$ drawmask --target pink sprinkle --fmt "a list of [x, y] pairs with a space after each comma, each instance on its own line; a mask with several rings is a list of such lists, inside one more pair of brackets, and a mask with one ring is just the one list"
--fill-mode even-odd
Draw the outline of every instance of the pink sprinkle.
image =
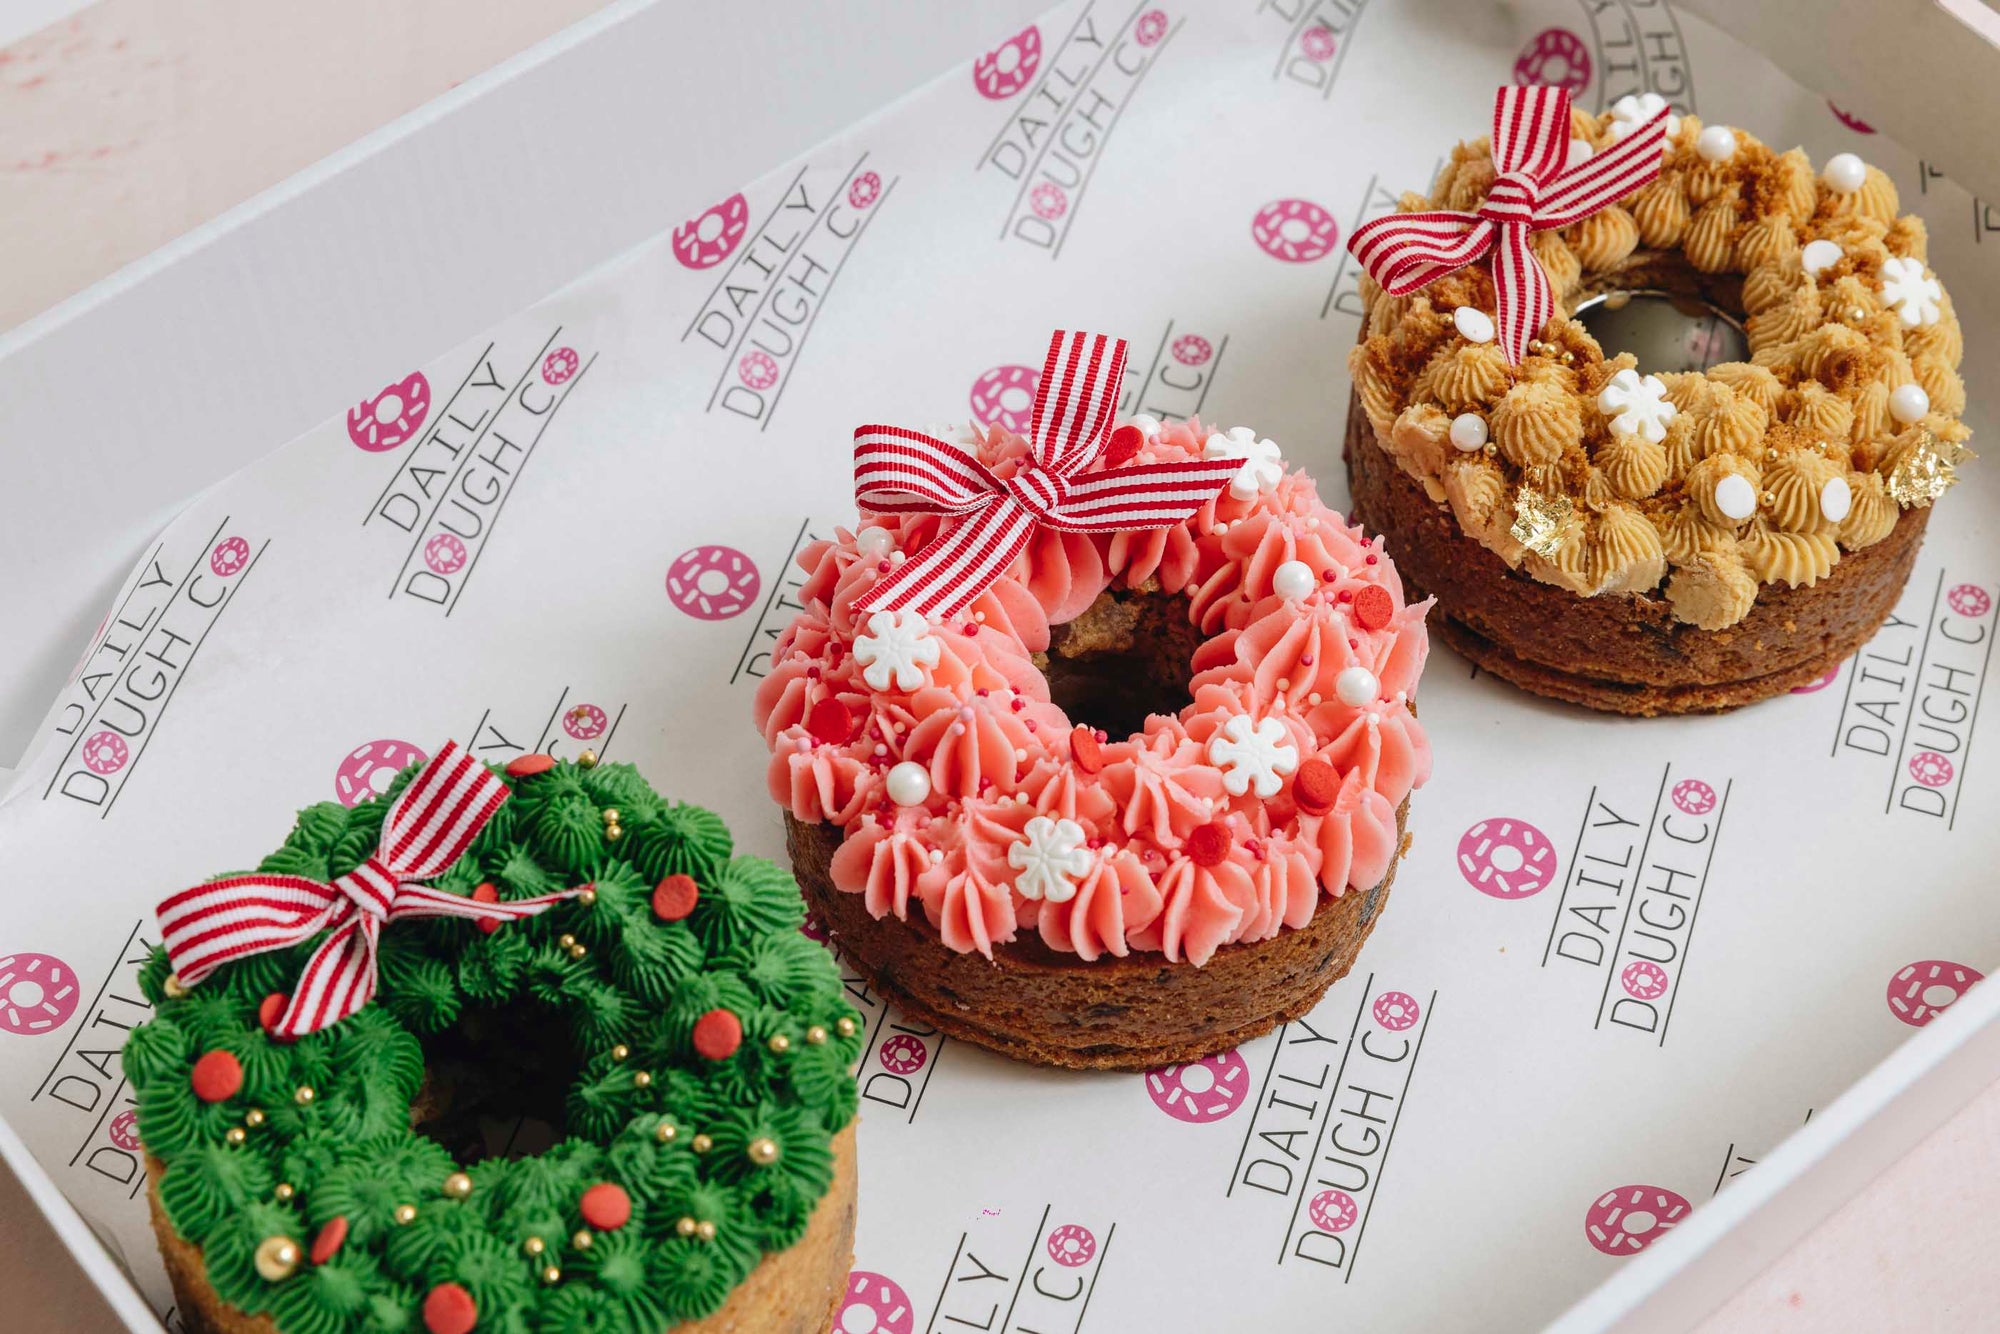
[[820, 676], [820, 670], [818, 666], [814, 665], [807, 668], [806, 674], [809, 680], [818, 680]]
[[1016, 696], [1011, 702], [1012, 711], [1019, 712], [1025, 709], [1025, 701]]
[[1312, 665], [1315, 658], [1311, 655], [1301, 655], [1299, 660], [1301, 665], [1306, 666]]
[[964, 634], [968, 637], [975, 637], [978, 633], [978, 627], [975, 623], [969, 622], [962, 627]]
[[1323, 581], [1328, 582], [1332, 582], [1336, 580], [1337, 576], [1336, 570], [1329, 569], [1323, 572], [1322, 577]]
[[885, 559], [877, 562], [876, 566], [877, 572], [886, 574], [890, 569], [890, 563]]
[[1351, 590], [1342, 590], [1339, 594], [1337, 600], [1342, 603], [1350, 602], [1353, 596]]
[[1365, 563], [1369, 565], [1377, 564], [1378, 558], [1372, 551], [1365, 559]]

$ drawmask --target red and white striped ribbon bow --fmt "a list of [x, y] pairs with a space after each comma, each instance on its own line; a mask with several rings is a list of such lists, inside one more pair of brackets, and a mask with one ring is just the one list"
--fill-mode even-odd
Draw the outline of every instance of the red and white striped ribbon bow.
[[1518, 363], [1555, 309], [1549, 281], [1532, 248], [1532, 232], [1570, 225], [1644, 186], [1659, 175], [1668, 112], [1664, 109], [1610, 148], [1565, 168], [1570, 142], [1570, 96], [1560, 88], [1506, 86], [1496, 96], [1492, 140], [1496, 177], [1486, 199], [1475, 212], [1439, 211], [1388, 214], [1360, 226], [1349, 239], [1349, 249], [1387, 293], [1404, 296], [1491, 253], [1500, 345], [1509, 363]]
[[358, 867], [329, 884], [298, 876], [251, 873], [191, 887], [166, 899], [156, 909], [164, 944], [179, 981], [192, 986], [229, 961], [295, 945], [331, 927], [331, 933], [309, 959], [271, 1034], [293, 1038], [321, 1029], [355, 1013], [372, 999], [377, 984], [376, 947], [383, 923], [414, 917], [527, 918], [581, 892], [581, 887], [519, 900], [486, 902], [413, 883], [440, 875], [464, 853], [483, 826], [512, 795], [507, 785], [450, 742], [397, 797], [384, 818], [379, 847]]
[[1241, 459], [1206, 459], [1116, 467], [1087, 474], [1108, 440], [1126, 361], [1127, 342], [1103, 335], [1058, 331], [1051, 338], [1033, 408], [1029, 457], [1008, 477], [995, 476], [971, 450], [914, 430], [884, 425], [863, 425], [854, 432], [855, 493], [860, 509], [877, 513], [937, 513], [958, 519], [854, 601], [859, 612], [908, 609], [928, 617], [946, 617], [961, 610], [998, 579], [1040, 526], [1066, 532], [1105, 532], [1166, 527], [1187, 519], [1226, 484], [1241, 466]]

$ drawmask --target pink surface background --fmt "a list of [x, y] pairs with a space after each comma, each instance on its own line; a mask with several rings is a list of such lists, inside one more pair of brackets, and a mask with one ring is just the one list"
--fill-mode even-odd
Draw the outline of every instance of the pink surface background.
[[[441, 0], [417, 7], [384, 0], [301, 0], [279, 7], [238, 0], [104, 0], [0, 51], [0, 230], [8, 238], [9, 262], [0, 268], [0, 330], [14, 325], [597, 8], [591, 0], [542, 0], [533, 6]], [[1750, 1331], [1973, 1331], [1993, 1328], [2000, 1305], [2000, 1269], [1990, 1258], [2000, 1240], [2000, 1085], [1995, 1085], [1699, 1326], [1703, 1334]], [[0, 1295], [32, 1305], [45, 1331], [103, 1330], [115, 1323], [11, 1176], [0, 1168]]]

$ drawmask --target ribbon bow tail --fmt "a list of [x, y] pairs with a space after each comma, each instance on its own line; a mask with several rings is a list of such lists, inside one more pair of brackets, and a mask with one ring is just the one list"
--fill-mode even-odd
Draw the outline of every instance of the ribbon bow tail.
[[365, 912], [354, 912], [325, 939], [308, 960], [277, 1022], [269, 1029], [274, 1037], [296, 1038], [318, 1030], [351, 1016], [373, 999], [378, 981], [377, 948], [381, 919]]

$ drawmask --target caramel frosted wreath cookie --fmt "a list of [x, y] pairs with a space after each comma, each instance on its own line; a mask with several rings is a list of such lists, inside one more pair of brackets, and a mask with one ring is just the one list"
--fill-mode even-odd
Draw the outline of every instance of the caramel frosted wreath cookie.
[[1393, 564], [1253, 431], [1138, 418], [1111, 429], [1126, 345], [1099, 336], [1056, 334], [1041, 379], [1029, 439], [995, 428], [942, 436], [873, 425], [856, 431], [856, 489], [864, 526], [804, 550], [803, 611], [779, 640], [755, 717], [771, 748], [769, 788], [785, 812], [795, 866], [809, 902], [859, 969], [905, 1013], [1013, 1057], [1055, 1065], [1133, 1068], [1204, 1057], [1306, 1012], [1349, 967], [1379, 912], [1404, 841], [1406, 798], [1429, 774], [1430, 751], [1411, 704], [1427, 651], [1423, 605], [1407, 605]]
[[[766, 860], [731, 856], [731, 837], [713, 813], [660, 799], [631, 766], [530, 755], [491, 771], [452, 746], [359, 806], [312, 805], [260, 868], [176, 893], [159, 908], [164, 943], [141, 972], [156, 1017], [132, 1032], [123, 1051], [146, 1151], [153, 1220], [185, 1327], [200, 1334], [360, 1334], [365, 1331], [823, 1331], [853, 1258], [856, 1025], [829, 955], [798, 932], [804, 910], [790, 876]], [[536, 1124], [555, 1128], [552, 1146], [521, 1153]]]
[[1491, 137], [1454, 148], [1431, 193], [1359, 228], [1349, 244], [1366, 269], [1367, 327], [1349, 362], [1356, 389], [1346, 448], [1357, 518], [1383, 533], [1412, 587], [1437, 596], [1439, 634], [1478, 665], [1531, 691], [1605, 710], [1649, 715], [1733, 708], [1815, 679], [1859, 647], [1888, 616], [1909, 573], [1933, 502], [1966, 456], [1960, 323], [1925, 259], [1927, 234], [1881, 171], [1841, 153], [1817, 173], [1800, 149], [1777, 153], [1743, 131], [1671, 115], [1657, 97], [1623, 100], [1603, 117], [1575, 112], [1559, 89], [1503, 88]]

